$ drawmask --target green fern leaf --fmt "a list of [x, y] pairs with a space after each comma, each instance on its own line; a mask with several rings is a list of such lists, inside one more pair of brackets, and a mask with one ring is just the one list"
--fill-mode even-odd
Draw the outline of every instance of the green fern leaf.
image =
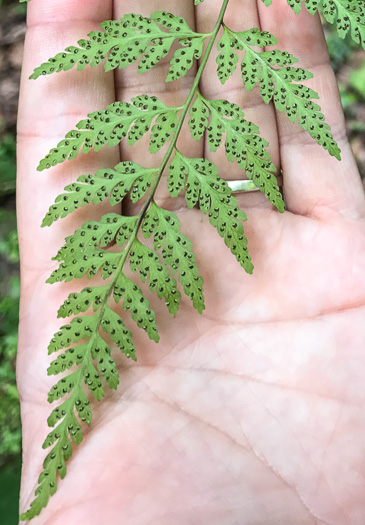
[[[294, 10], [295, 14], [297, 14], [301, 11], [302, 7], [302, 5], [301, 5], [303, 0], [287, 0], [288, 5]], [[314, 3], [316, 3], [311, 0], [309, 2], [307, 1], [306, 3], [309, 9], [307, 10], [313, 11]], [[316, 2], [317, 6], [314, 12], [319, 8], [321, 2], [319, 0]]]
[[83, 70], [87, 65], [93, 67], [102, 63], [106, 57], [105, 70], [109, 71], [118, 67], [124, 69], [142, 56], [151, 40], [167, 36], [152, 20], [138, 15], [130, 14], [125, 16], [119, 21], [106, 21], [101, 24], [105, 31], [93, 31], [88, 34], [88, 39], [82, 39], [78, 41], [78, 46], [68, 46], [64, 52], [58, 54], [36, 68], [30, 78], [35, 79], [42, 75], [51, 74], [55, 72], [66, 71], [76, 66], [79, 71]]
[[170, 111], [170, 112], [160, 115], [157, 117], [155, 125], [151, 128], [150, 147], [149, 149], [152, 154], [156, 153], [163, 147], [165, 143], [169, 141], [173, 132], [176, 127], [177, 123], [177, 111]]
[[[51, 149], [50, 153], [41, 160], [37, 170], [41, 171], [69, 159], [74, 159], [82, 147], [82, 153], [87, 154], [93, 147], [96, 152], [104, 146], [112, 147], [117, 145], [128, 135], [128, 145], [133, 144], [148, 132], [154, 118], [159, 117], [158, 124], [162, 129], [161, 136], [168, 132], [168, 125], [164, 125], [163, 117], [168, 118], [168, 124], [171, 124], [170, 114], [175, 121], [178, 111], [182, 108], [168, 107], [155, 96], [141, 95], [132, 99], [132, 103], [116, 102], [108, 106], [107, 110], [94, 112], [88, 115], [87, 119], [79, 122], [76, 126], [78, 130], [72, 130], [66, 134], [66, 138], [59, 143], [56, 148]], [[161, 142], [157, 140], [150, 147], [158, 150], [166, 141]]]
[[204, 103], [200, 97], [197, 97], [194, 103], [190, 108], [189, 113], [191, 117], [188, 123], [189, 125], [191, 134], [194, 140], [199, 141], [203, 136], [205, 131], [208, 126], [209, 111]]
[[53, 271], [47, 282], [51, 283], [63, 281], [67, 282], [71, 280], [80, 278], [87, 274], [89, 279], [93, 277], [100, 269], [102, 278], [106, 279], [112, 275], [116, 269], [121, 256], [119, 252], [112, 252], [102, 249], [115, 239], [116, 245], [122, 247], [128, 240], [132, 234], [138, 217], [127, 217], [112, 213], [103, 216], [100, 221], [89, 221], [83, 224], [79, 230], [76, 230], [74, 234], [66, 238], [66, 242], [53, 259], [62, 262], [57, 269]]
[[191, 300], [195, 309], [200, 313], [204, 310], [203, 279], [200, 275], [195, 261], [195, 257], [192, 251], [192, 243], [187, 237], [180, 233], [180, 221], [174, 213], [163, 209], [153, 202], [144, 219], [142, 227], [143, 233], [145, 238], [154, 237], [154, 247], [156, 251], [162, 248], [162, 258], [165, 264], [170, 267], [172, 275], [179, 271], [178, 279], [183, 288], [185, 293]]
[[83, 175], [78, 178], [76, 182], [66, 186], [64, 189], [67, 193], [63, 193], [56, 198], [55, 202], [50, 208], [43, 220], [42, 227], [49, 226], [58, 219], [65, 217], [77, 209], [90, 203], [97, 204], [110, 197], [110, 205], [113, 206], [120, 203], [129, 191], [132, 202], [136, 202], [144, 196], [146, 192], [151, 186], [157, 170], [153, 168], [152, 169], [144, 168], [134, 162], [126, 161], [118, 164], [112, 169], [102, 169], [97, 171], [95, 175]]
[[[30, 519], [39, 514], [42, 508], [47, 505], [49, 497], [55, 493], [57, 488], [57, 474], [62, 478], [66, 475], [66, 467], [65, 463], [72, 455], [71, 439], [76, 446], [81, 442], [83, 437], [81, 427], [75, 415], [75, 408], [81, 421], [90, 425], [92, 417], [90, 403], [82, 388], [83, 382], [98, 401], [103, 397], [104, 391], [100, 373], [112, 389], [117, 388], [119, 380], [115, 362], [110, 353], [110, 348], [98, 332], [99, 315], [75, 317], [69, 324], [62, 327], [54, 336], [49, 346], [49, 353], [64, 350], [50, 365], [48, 374], [56, 374], [78, 365], [78, 368], [58, 381], [50, 390], [48, 400], [52, 402], [69, 394], [62, 404], [56, 407], [51, 413], [48, 419], [48, 425], [52, 427], [58, 424], [47, 436], [43, 444], [43, 448], [53, 447], [46, 457], [38, 481], [39, 485], [35, 493], [36, 497], [28, 511], [22, 515], [20, 519]], [[125, 328], [123, 322], [117, 314], [107, 306], [102, 313], [100, 326], [127, 356], [135, 360], [135, 353], [130, 331]], [[80, 345], [70, 348], [71, 344], [82, 340], [87, 341]], [[93, 364], [92, 360], [96, 360], [97, 370]]]
[[223, 85], [233, 73], [236, 69], [238, 60], [239, 58], [237, 54], [233, 49], [237, 49], [237, 41], [225, 30], [220, 40], [218, 41], [217, 46], [219, 53], [216, 59], [217, 65], [217, 69], [218, 77]]
[[194, 59], [200, 59], [203, 51], [203, 46], [205, 37], [204, 36], [200, 38], [192, 38], [180, 39], [180, 43], [183, 47], [177, 50], [176, 51], [170, 63], [171, 64], [166, 79], [167, 82], [173, 81], [185, 76], [188, 71], [190, 70], [194, 63]]
[[124, 216], [114, 213], [109, 213], [102, 216], [99, 221], [88, 221], [83, 224], [80, 229], [76, 230], [73, 235], [67, 237], [65, 241], [65, 245], [61, 248], [54, 259], [59, 261], [64, 260], [66, 263], [74, 258], [78, 249], [81, 253], [89, 248], [99, 246], [102, 248], [105, 247], [115, 239], [117, 246], [123, 246], [132, 233], [138, 216]]
[[53, 409], [50, 415], [47, 420], [48, 426], [53, 427], [67, 415], [67, 412], [69, 412], [71, 408], [73, 403], [73, 399], [70, 397], [68, 398], [62, 402], [62, 404]]
[[[342, 39], [349, 33], [354, 41], [365, 49], [365, 5], [363, 0], [323, 0], [321, 1], [323, 16], [330, 23], [335, 23], [339, 35]], [[310, 13], [315, 12], [315, 2], [312, 0], [306, 0], [305, 4]]]
[[66, 472], [65, 461], [65, 457], [63, 451], [64, 446], [68, 452], [70, 445], [67, 433], [67, 428], [69, 421], [66, 417], [54, 433], [55, 433], [59, 436], [58, 441], [54, 447], [45, 458], [43, 465], [44, 469], [41, 473], [38, 479], [38, 486], [35, 492], [36, 497], [34, 501], [32, 502], [29, 510], [20, 516], [20, 520], [29, 520], [40, 514], [41, 510], [47, 505], [50, 496], [51, 496], [57, 491], [57, 474], [59, 474], [61, 478], [64, 478]]
[[61, 327], [54, 335], [49, 344], [48, 349], [49, 354], [63, 349], [81, 340], [88, 340], [95, 329], [97, 320], [95, 314], [90, 316], [84, 316], [76, 317], [68, 324]]
[[198, 35], [193, 31], [190, 28], [183, 17], [177, 17], [170, 13], [163, 11], [159, 11], [152, 14], [151, 18], [175, 35], [179, 36], [179, 43], [182, 47], [176, 50], [170, 66], [166, 80], [168, 82], [176, 80], [184, 76], [194, 63], [194, 58], [199, 59], [202, 54], [204, 41], [207, 36], [207, 34]]
[[195, 34], [190, 28], [186, 22], [183, 17], [178, 17], [169, 12], [163, 11], [156, 11], [151, 15], [151, 19], [161, 25], [166, 29], [175, 33], [184, 34], [184, 35], [189, 34], [193, 36]]
[[[127, 14], [119, 21], [109, 20], [100, 24], [105, 31], [93, 31], [88, 34], [88, 39], [80, 39], [77, 46], [68, 46], [64, 52], [58, 54], [36, 68], [30, 78], [35, 79], [42, 75], [69, 70], [76, 66], [79, 71], [83, 70], [87, 65], [94, 67], [105, 61], [104, 66], [106, 72], [117, 68], [124, 69], [141, 58], [138, 67], [138, 73], [144, 73], [158, 64], [163, 57], [167, 56], [172, 44], [176, 39], [182, 46], [186, 38], [197, 38], [202, 41], [210, 34], [195, 34], [182, 17], [177, 17], [168, 12], [158, 11], [148, 18], [135, 14]], [[168, 30], [161, 29], [159, 25]]]
[[97, 368], [107, 382], [111, 389], [117, 389], [119, 382], [119, 376], [114, 359], [110, 356], [111, 352], [110, 347], [106, 343], [100, 336], [99, 334], [96, 334], [95, 339], [95, 343], [92, 348], [91, 353], [91, 357], [97, 360]]
[[147, 48], [141, 60], [138, 65], [138, 73], [144, 73], [148, 71], [158, 64], [163, 57], [167, 56], [176, 37], [172, 36], [170, 37], [158, 38], [154, 39], [152, 44]]
[[149, 337], [155, 342], [159, 341], [158, 329], [155, 320], [155, 315], [150, 306], [148, 299], [144, 297], [141, 289], [132, 281], [122, 273], [121, 273], [114, 288], [113, 293], [114, 298], [117, 303], [123, 298], [123, 307], [125, 311], [130, 311], [132, 318], [140, 328], [144, 329]]
[[152, 292], [156, 292], [158, 297], [165, 299], [165, 303], [170, 313], [175, 316], [179, 308], [179, 301], [181, 297], [180, 292], [176, 289], [177, 284], [175, 279], [169, 275], [169, 271], [165, 265], [161, 264], [158, 256], [154, 251], [143, 245], [137, 240], [136, 240], [130, 253], [130, 265], [133, 272], [139, 271], [143, 283], [149, 279], [149, 287]]
[[101, 323], [101, 327], [105, 333], [109, 334], [109, 337], [125, 355], [135, 361], [137, 360], [136, 353], [131, 332], [125, 326], [123, 321], [118, 314], [113, 311], [110, 307], [106, 306]]
[[[244, 49], [243, 44], [238, 40], [237, 35], [244, 39], [252, 46], [265, 47], [275, 45], [278, 43], [276, 38], [267, 31], [260, 31], [257, 29], [252, 29], [248, 31], [234, 33], [228, 30], [225, 26], [222, 37], [218, 42], [217, 47], [220, 52], [216, 60], [218, 77], [223, 85], [236, 69], [236, 66], [239, 58], [236, 52]], [[251, 79], [251, 89], [257, 84], [257, 78], [254, 74]], [[244, 86], [248, 89], [246, 85]]]
[[[227, 158], [230, 162], [237, 160], [239, 166], [246, 171], [246, 174], [279, 211], [283, 213], [285, 205], [277, 184], [275, 175], [276, 169], [271, 161], [270, 156], [266, 148], [268, 144], [259, 134], [259, 128], [245, 119], [244, 114], [240, 107], [225, 100], [209, 101], [198, 94], [199, 105], [195, 114], [201, 136], [206, 129], [209, 149], [215, 153], [222, 143], [223, 134], [227, 133], [224, 145]], [[171, 195], [175, 196], [178, 189], [171, 181], [170, 188]], [[196, 122], [190, 125], [193, 136], [197, 131], [191, 127], [197, 126]], [[180, 185], [184, 182], [174, 177], [175, 185]], [[206, 107], [207, 113], [202, 113], [202, 107]], [[206, 114], [211, 115], [210, 124]]]
[[[102, 382], [100, 376], [97, 372], [95, 367], [90, 360], [87, 360], [83, 370], [84, 374], [83, 379], [85, 384], [97, 401], [100, 401], [104, 395], [104, 390]], [[94, 345], [90, 344], [91, 351]]]
[[109, 286], [102, 286], [100, 287], [87, 287], [78, 293], [71, 293], [58, 310], [58, 317], [63, 317], [61, 318], [69, 317], [74, 314], [86, 312], [92, 305], [94, 313], [98, 310], [102, 304], [106, 292]]
[[83, 344], [68, 349], [51, 362], [49, 366], [47, 371], [48, 375], [56, 375], [69, 369], [74, 365], [78, 365], [81, 364], [88, 346], [87, 344]]
[[78, 279], [87, 274], [88, 278], [90, 279], [96, 275], [100, 270], [101, 277], [104, 279], [108, 279], [113, 274], [117, 267], [120, 257], [120, 253], [109, 252], [101, 249], [97, 250], [90, 248], [84, 250], [83, 255], [81, 260], [74, 259], [70, 261], [61, 263], [57, 269], [53, 271], [51, 275], [46, 282], [52, 284], [56, 282], [68, 282], [75, 278]]
[[74, 372], [70, 373], [68, 376], [61, 379], [52, 387], [48, 394], [48, 402], [52, 402], [61, 398], [72, 391], [79, 382], [80, 368]]
[[80, 420], [90, 426], [92, 419], [92, 414], [89, 400], [81, 388], [77, 390], [75, 397], [75, 407], [77, 411], [78, 416]]
[[219, 177], [217, 167], [206, 159], [189, 158], [176, 151], [174, 159], [169, 168], [170, 185], [176, 186], [173, 182], [176, 177], [180, 183], [181, 172], [186, 173], [186, 198], [187, 204], [190, 209], [198, 204], [202, 212], [209, 215], [209, 219], [212, 225], [217, 228], [218, 232], [224, 239], [226, 246], [230, 248], [239, 263], [248, 273], [252, 273], [253, 267], [247, 248], [247, 240], [244, 234], [242, 222], [247, 220], [245, 213], [238, 208], [237, 200], [232, 196], [231, 191], [226, 181]]
[[254, 29], [238, 33], [233, 32], [225, 26], [224, 30], [230, 35], [230, 49], [233, 47], [239, 50], [243, 48], [245, 52], [241, 65], [242, 78], [246, 89], [250, 91], [258, 84], [262, 98], [268, 104], [272, 99], [277, 110], [285, 112], [292, 122], [298, 121], [299, 125], [310, 134], [312, 138], [332, 155], [340, 160], [340, 151], [330, 132], [330, 127], [324, 120], [324, 116], [320, 111], [320, 106], [311, 100], [320, 98], [314, 90], [301, 84], [292, 83], [312, 78], [312, 74], [304, 69], [290, 67], [298, 60], [289, 53], [277, 50], [260, 52], [256, 51], [251, 47], [255, 45], [266, 46], [277, 42], [272, 36]]
[[[321, 8], [323, 15], [327, 22], [336, 25], [337, 31], [340, 37], [343, 38], [349, 33], [354, 41], [365, 49], [365, 6], [363, 0], [303, 0], [304, 5], [310, 14], [314, 14]], [[294, 11], [297, 14], [302, 10], [302, 0], [287, 0], [288, 4]]]

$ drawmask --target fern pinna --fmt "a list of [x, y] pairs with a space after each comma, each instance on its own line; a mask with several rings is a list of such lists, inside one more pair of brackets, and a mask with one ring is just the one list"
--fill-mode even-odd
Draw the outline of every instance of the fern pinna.
[[[103, 64], [106, 71], [127, 67], [138, 60], [138, 73], [146, 73], [169, 54], [173, 43], [175, 47], [166, 82], [182, 78], [197, 60], [202, 60], [185, 102], [182, 106], [170, 107], [157, 97], [142, 94], [129, 101], [115, 102], [102, 111], [96, 111], [80, 122], [39, 162], [38, 171], [44, 170], [84, 153], [118, 145], [124, 138], [131, 146], [148, 133], [150, 154], [165, 148], [166, 152], [160, 165], [151, 169], [129, 161], [120, 162], [112, 169], [102, 169], [93, 174], [84, 174], [64, 189], [44, 217], [42, 226], [49, 226], [83, 206], [109, 200], [111, 206], [121, 203], [127, 195], [133, 202], [143, 201], [140, 212], [132, 217], [109, 212], [98, 221], [87, 221], [68, 237], [53, 259], [59, 263], [47, 282], [66, 282], [86, 276], [90, 279], [98, 273], [106, 281], [104, 286], [87, 286], [80, 292], [70, 294], [59, 308], [58, 317], [72, 319], [55, 333], [48, 347], [49, 354], [55, 355], [48, 368], [48, 375], [63, 375], [49, 391], [48, 402], [60, 402], [47, 419], [51, 429], [42, 446], [51, 449], [45, 459], [33, 502], [20, 519], [30, 520], [41, 512], [57, 489], [57, 478], [66, 476], [66, 461], [72, 456], [72, 443], [78, 445], [83, 439], [82, 424], [90, 425], [92, 417], [90, 393], [99, 402], [103, 396], [105, 384], [115, 390], [119, 384], [118, 371], [111, 352], [117, 347], [128, 359], [137, 360], [131, 332], [110, 305], [111, 301], [120, 302], [136, 324], [155, 342], [160, 341], [155, 315], [138, 282], [127, 277], [128, 266], [164, 302], [170, 314], [176, 316], [183, 291], [200, 314], [204, 309], [203, 279], [199, 273], [191, 241], [180, 232], [180, 222], [175, 214], [157, 205], [153, 197], [164, 173], [168, 172], [167, 183], [171, 198], [184, 194], [188, 208], [200, 207], [246, 273], [252, 273], [253, 268], [243, 227], [247, 215], [239, 208], [229, 184], [221, 178], [216, 166], [204, 158], [188, 158], [178, 148], [178, 137], [187, 116], [192, 139], [198, 141], [205, 137], [212, 153], [223, 147], [228, 161], [237, 162], [248, 178], [280, 212], [284, 212], [284, 202], [276, 180], [276, 171], [267, 149], [268, 145], [255, 124], [247, 120], [241, 108], [226, 100], [208, 100], [199, 91], [199, 82], [217, 37], [217, 74], [222, 83], [227, 82], [239, 64], [245, 89], [251, 90], [257, 86], [265, 103], [271, 102], [293, 122], [297, 122], [330, 154], [340, 159], [340, 152], [316, 101], [318, 94], [302, 83], [313, 76], [310, 72], [294, 65], [298, 60], [287, 51], [266, 49], [278, 43], [274, 35], [256, 28], [237, 32], [223, 24], [228, 0], [224, 0], [215, 26], [210, 33], [195, 33], [182, 18], [166, 12], [155, 12], [148, 18], [135, 14], [128, 14], [118, 21], [104, 21], [101, 31], [95, 31], [35, 69], [31, 78], [71, 69]], [[305, 0], [304, 5], [312, 14], [320, 7], [328, 22], [335, 22], [341, 37], [348, 33], [365, 48], [365, 16], [363, 2], [359, 0]], [[302, 4], [299, 0], [287, 0], [296, 13], [300, 11]], [[153, 248], [147, 246], [143, 239], [151, 239]], [[267, 6], [272, 0], [262, 0]]]

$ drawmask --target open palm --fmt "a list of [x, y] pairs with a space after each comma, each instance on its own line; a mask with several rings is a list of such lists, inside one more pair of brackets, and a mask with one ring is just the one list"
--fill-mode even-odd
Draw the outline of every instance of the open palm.
[[[255, 268], [253, 276], [245, 274], [201, 212], [186, 210], [181, 201], [171, 202], [163, 189], [157, 199], [178, 214], [184, 232], [191, 238], [205, 286], [206, 309], [200, 317], [185, 300], [176, 319], [167, 318], [165, 307], [152, 298], [161, 337], [159, 345], [152, 344], [143, 333], [135, 335], [138, 363], [131, 363], [119, 355], [116, 360], [122, 381], [118, 390], [93, 406], [93, 422], [69, 463], [67, 476], [34, 524], [136, 525], [207, 524], [211, 525], [306, 524], [364, 524], [365, 515], [365, 356], [363, 351], [365, 296], [365, 199], [354, 160], [345, 137], [343, 117], [319, 19], [303, 13], [297, 18], [282, 0], [269, 9], [253, 0], [230, 0], [226, 24], [238, 30], [260, 26], [278, 36], [280, 47], [299, 57], [301, 66], [311, 69], [316, 76], [311, 85], [320, 93], [322, 107], [342, 151], [342, 163], [331, 158], [302, 131], [261, 101], [257, 93], [245, 94], [238, 74], [223, 89], [216, 79], [214, 60], [210, 60], [201, 88], [204, 94], [238, 103], [269, 141], [273, 159], [283, 173], [287, 210], [282, 216], [258, 193], [238, 197], [249, 219], [244, 226]], [[144, 145], [90, 154], [40, 175], [35, 170], [39, 160], [73, 125], [91, 111], [144, 92], [158, 95], [167, 104], [183, 103], [191, 84], [191, 76], [165, 87], [161, 67], [138, 79], [133, 71], [104, 74], [100, 69], [63, 73], [31, 82], [27, 78], [35, 66], [92, 30], [102, 21], [132, 11], [147, 15], [164, 8], [183, 17], [200, 32], [213, 28], [221, 1], [208, 0], [194, 9], [193, 2], [153, 0], [114, 2], [71, 0], [54, 3], [47, 0], [32, 0], [29, 11], [19, 122], [19, 231], [22, 265], [22, 291], [18, 375], [18, 383], [22, 406], [24, 461], [21, 492], [21, 510], [30, 505], [44, 456], [41, 445], [47, 432], [46, 420], [50, 410], [45, 396], [53, 382], [46, 377], [48, 340], [59, 326], [55, 311], [75, 285], [45, 285], [45, 280], [55, 266], [51, 260], [64, 238], [85, 220], [100, 217], [109, 207], [87, 207], [48, 229], [38, 227], [53, 198], [77, 175], [116, 165], [121, 159], [156, 165], [156, 157], [148, 159]], [[192, 156], [210, 156], [202, 142], [194, 144], [184, 131], [178, 145]], [[242, 174], [218, 152], [213, 159], [227, 179], [242, 178]]]

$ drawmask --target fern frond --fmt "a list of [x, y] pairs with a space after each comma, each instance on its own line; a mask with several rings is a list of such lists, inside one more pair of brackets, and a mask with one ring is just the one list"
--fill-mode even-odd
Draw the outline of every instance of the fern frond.
[[[276, 169], [271, 160], [270, 155], [266, 148], [268, 144], [259, 134], [259, 128], [254, 124], [246, 120], [240, 107], [225, 100], [209, 101], [199, 94], [190, 111], [191, 118], [189, 124], [193, 138], [199, 139], [206, 130], [209, 148], [213, 153], [222, 145], [223, 134], [226, 134], [224, 145], [227, 159], [232, 162], [236, 160], [241, 168], [246, 170], [246, 174], [260, 190], [280, 212], [284, 211], [284, 202], [278, 187], [275, 175]], [[176, 185], [179, 184], [176, 178]]]
[[[159, 336], [155, 314], [142, 288], [127, 276], [126, 266], [139, 275], [142, 283], [148, 283], [149, 291], [163, 299], [170, 313], [176, 315], [181, 297], [177, 280], [198, 313], [204, 311], [203, 279], [198, 270], [191, 242], [180, 230], [180, 223], [175, 214], [160, 207], [154, 202], [154, 196], [165, 170], [169, 166], [168, 186], [174, 197], [184, 189], [189, 208], [199, 205], [244, 269], [250, 273], [252, 268], [242, 224], [247, 216], [238, 208], [227, 183], [220, 178], [216, 167], [204, 159], [191, 159], [183, 156], [176, 148], [178, 136], [192, 101], [197, 97], [191, 109], [190, 129], [195, 140], [200, 139], [206, 130], [210, 147], [213, 152], [221, 145], [225, 133], [225, 153], [230, 161], [237, 160], [239, 164], [280, 211], [284, 207], [275, 182], [275, 169], [257, 127], [245, 120], [242, 111], [236, 106], [225, 101], [208, 101], [197, 93], [197, 87], [223, 20], [228, 0], [224, 0], [214, 30], [206, 34], [194, 33], [182, 18], [165, 12], [156, 12], [149, 19], [139, 15], [126, 15], [121, 22], [108, 21], [103, 24], [104, 32], [91, 32], [88, 40], [79, 41], [79, 48], [69, 48], [36, 71], [33, 76], [69, 69], [75, 65], [81, 70], [87, 64], [95, 65], [106, 59], [105, 69], [123, 68], [141, 58], [138, 68], [140, 72], [151, 69], [168, 53], [173, 42], [180, 44], [171, 62], [168, 80], [183, 76], [201, 55], [204, 38], [211, 36], [191, 89], [184, 104], [178, 107], [168, 107], [155, 96], [142, 95], [134, 98], [131, 103], [117, 102], [105, 110], [92, 113], [77, 125], [41, 162], [38, 169], [43, 170], [92, 149], [97, 151], [105, 145], [115, 146], [126, 137], [131, 146], [149, 131], [149, 152], [156, 153], [165, 144], [169, 143], [162, 161], [157, 168], [147, 169], [131, 162], [122, 162], [113, 169], [100, 170], [94, 175], [83, 175], [73, 184], [68, 185], [52, 206], [43, 221], [44, 227], [89, 203], [99, 204], [109, 197], [111, 206], [120, 202], [129, 193], [133, 202], [146, 197], [139, 215], [128, 217], [109, 212], [98, 221], [88, 221], [69, 236], [54, 258], [59, 263], [47, 282], [66, 282], [86, 276], [90, 279], [99, 272], [104, 280], [102, 285], [85, 287], [79, 292], [71, 293], [58, 310], [58, 317], [71, 319], [56, 332], [50, 342], [48, 352], [53, 356], [48, 369], [48, 375], [63, 374], [48, 393], [48, 400], [60, 402], [47, 419], [51, 429], [42, 446], [51, 450], [46, 457], [32, 506], [20, 519], [30, 519], [37, 515], [56, 491], [58, 473], [62, 479], [66, 473], [66, 462], [72, 455], [72, 443], [79, 444], [83, 438], [81, 423], [91, 424], [92, 416], [89, 395], [101, 401], [106, 384], [112, 389], [117, 388], [119, 380], [116, 364], [110, 353], [114, 344], [126, 357], [137, 360], [131, 331], [126, 327], [122, 318], [110, 307], [116, 302], [139, 328], [153, 341], [158, 342]], [[138, 235], [141, 228], [144, 238], [153, 238], [153, 249], [145, 246]]]
[[[36, 68], [30, 78], [35, 79], [40, 76], [68, 70], [76, 66], [79, 71], [84, 69], [88, 64], [92, 67], [99, 65], [106, 59], [104, 67], [107, 72], [117, 68], [124, 69], [139, 59], [138, 72], [143, 73], [151, 69], [167, 56], [173, 43], [177, 41], [180, 46], [189, 47], [200, 49], [204, 41], [211, 33], [202, 34], [193, 32], [184, 19], [163, 11], [157, 11], [148, 18], [134, 14], [127, 14], [119, 21], [108, 20], [100, 24], [105, 31], [93, 31], [88, 34], [88, 39], [82, 39], [78, 41], [78, 46], [68, 46], [64, 52], [58, 54]], [[181, 49], [175, 52], [175, 61], [171, 63], [168, 81], [184, 76], [191, 67], [190, 57], [185, 57], [184, 62], [179, 65], [176, 61], [177, 56], [187, 54]], [[191, 57], [199, 58], [197, 50]]]
[[96, 153], [105, 145], [112, 147], [118, 145], [126, 136], [128, 140], [128, 145], [132, 145], [144, 136], [149, 130], [154, 119], [156, 119], [156, 123], [152, 127], [150, 141], [150, 152], [155, 153], [162, 147], [171, 136], [176, 125], [177, 115], [182, 107], [171, 107], [167, 106], [155, 96], [142, 95], [132, 98], [132, 103], [116, 102], [108, 106], [106, 110], [91, 113], [86, 120], [82, 120], [76, 125], [77, 129], [67, 133], [65, 138], [42, 159], [37, 169], [41, 171], [64, 161], [74, 159], [82, 147], [82, 153], [86, 154], [93, 148]]
[[66, 186], [64, 189], [65, 193], [61, 194], [55, 199], [55, 203], [50, 208], [42, 222], [42, 227], [49, 226], [58, 219], [65, 217], [77, 209], [90, 203], [97, 204], [110, 197], [110, 205], [113, 206], [121, 202], [126, 195], [130, 192], [130, 199], [135, 203], [143, 197], [151, 186], [154, 178], [158, 170], [157, 168], [145, 168], [131, 161], [126, 161], [118, 164], [112, 169], [101, 169], [97, 171], [95, 175], [83, 175], [78, 178], [76, 182]]
[[[243, 82], [246, 89], [250, 92], [258, 84], [261, 95], [265, 103], [269, 103], [272, 99], [277, 110], [284, 112], [292, 122], [298, 121], [299, 125], [305, 130], [307, 130], [312, 138], [333, 156], [340, 160], [340, 151], [330, 132], [330, 127], [325, 121], [325, 117], [320, 111], [320, 106], [312, 100], [320, 98], [314, 90], [299, 83], [313, 77], [309, 71], [291, 66], [298, 61], [294, 56], [287, 52], [277, 50], [257, 52], [252, 46], [266, 47], [277, 43], [277, 39], [267, 32], [262, 32], [256, 29], [240, 32], [233, 32], [224, 25], [224, 34], [218, 43], [218, 48], [221, 52], [219, 56], [236, 55], [235, 50], [244, 50], [244, 56], [241, 63], [241, 70]], [[218, 76], [223, 84], [233, 72], [236, 61], [235, 57], [229, 59], [228, 66], [222, 58], [218, 60]]]

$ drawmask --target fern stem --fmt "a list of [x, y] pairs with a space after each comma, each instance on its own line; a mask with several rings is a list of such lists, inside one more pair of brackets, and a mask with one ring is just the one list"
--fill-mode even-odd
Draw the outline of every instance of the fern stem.
[[182, 128], [187, 113], [194, 97], [198, 90], [198, 86], [219, 30], [222, 24], [224, 15], [228, 5], [229, 0], [224, 0], [215, 26], [213, 30], [205, 52], [193, 83], [187, 98], [182, 108], [182, 111], [172, 140], [158, 170], [158, 173], [154, 181], [147, 199], [140, 212], [133, 231], [126, 246], [123, 251], [115, 273], [102, 302], [98, 317], [96, 333], [97, 333], [103, 318], [104, 313], [111, 295], [119, 277], [122, 272], [126, 259], [136, 239], [139, 230], [150, 205], [153, 200], [156, 191], [164, 171], [171, 156], [175, 150], [178, 137]]
[[164, 170], [175, 148], [177, 140], [184, 122], [187, 113], [190, 105], [196, 92], [203, 72], [205, 68], [210, 54], [218, 33], [223, 21], [223, 19], [229, 0], [224, 0], [217, 21], [216, 25], [213, 31], [206, 50], [203, 56], [200, 67], [199, 67], [192, 86], [179, 119], [175, 133], [159, 169], [159, 173], [149, 195], [153, 196], [147, 200], [152, 200], [152, 199]]

